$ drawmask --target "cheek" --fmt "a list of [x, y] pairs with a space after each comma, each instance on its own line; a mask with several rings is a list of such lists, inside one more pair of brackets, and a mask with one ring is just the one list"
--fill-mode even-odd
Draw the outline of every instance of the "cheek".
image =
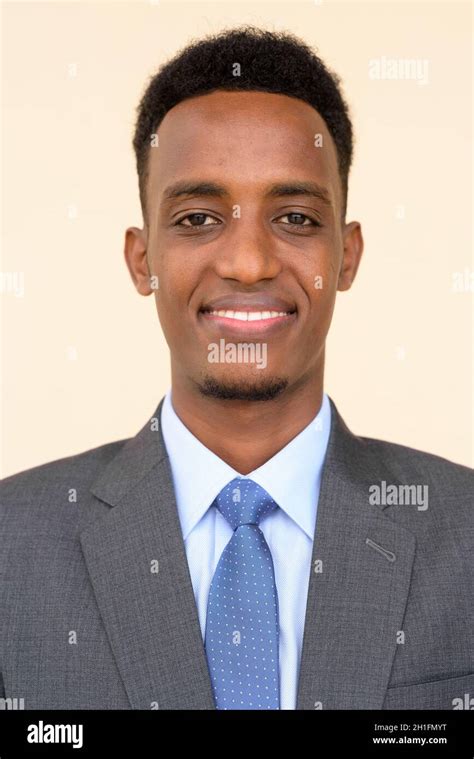
[[334, 301], [337, 290], [338, 276], [338, 269], [337, 256], [334, 250], [329, 248], [319, 250], [317, 255], [309, 262], [305, 266], [303, 271], [295, 272], [294, 275], [306, 292], [310, 307], [315, 309], [320, 312], [331, 308], [331, 303]]
[[193, 272], [181, 265], [174, 265], [168, 257], [158, 262], [156, 269], [159, 277], [159, 288], [155, 295], [156, 307], [159, 319], [164, 331], [171, 335], [184, 336], [186, 332], [186, 326], [193, 315], [192, 311], [195, 302], [192, 296], [199, 284], [199, 280]]
[[177, 263], [177, 257], [168, 252], [166, 255], [161, 255], [159, 249], [153, 259], [153, 268], [158, 277], [159, 283], [159, 289], [157, 293], [157, 306], [163, 310], [172, 310], [177, 307], [181, 308], [183, 299], [185, 299], [188, 288], [189, 273], [184, 265]]

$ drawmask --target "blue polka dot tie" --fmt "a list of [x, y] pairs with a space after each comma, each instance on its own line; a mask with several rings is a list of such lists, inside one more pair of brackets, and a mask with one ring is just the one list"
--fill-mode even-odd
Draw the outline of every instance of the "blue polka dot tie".
[[262, 518], [278, 506], [266, 491], [250, 479], [236, 478], [223, 488], [213, 503], [233, 528], [234, 533], [221, 555], [210, 587], [206, 623], [205, 646], [215, 701], [217, 709], [279, 709], [279, 645], [278, 600], [272, 557], [259, 523]]

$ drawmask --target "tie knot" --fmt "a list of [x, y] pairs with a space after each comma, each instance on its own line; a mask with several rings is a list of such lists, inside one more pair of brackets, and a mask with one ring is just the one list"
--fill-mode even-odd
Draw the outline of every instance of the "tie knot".
[[268, 492], [251, 479], [235, 478], [222, 489], [215, 500], [215, 505], [234, 530], [245, 524], [251, 524], [258, 525], [263, 516], [278, 506], [268, 493]]

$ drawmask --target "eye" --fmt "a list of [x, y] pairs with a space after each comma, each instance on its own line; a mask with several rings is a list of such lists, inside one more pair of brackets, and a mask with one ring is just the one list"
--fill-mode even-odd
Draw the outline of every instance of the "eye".
[[311, 218], [304, 214], [297, 212], [292, 212], [279, 217], [279, 219], [289, 218], [289, 221], [284, 223], [284, 225], [295, 227], [322, 226], [319, 222]]
[[[194, 227], [209, 226], [214, 225], [222, 223], [221, 222], [208, 214], [200, 212], [189, 214], [176, 222], [175, 226], [190, 227]], [[208, 223], [204, 223], [204, 219], [214, 219], [214, 222]], [[191, 222], [186, 224], [182, 223], [187, 220], [194, 220], [195, 223]]]

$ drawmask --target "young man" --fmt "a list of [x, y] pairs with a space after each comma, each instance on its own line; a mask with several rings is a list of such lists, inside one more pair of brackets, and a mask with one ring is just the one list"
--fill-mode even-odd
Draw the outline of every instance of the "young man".
[[304, 43], [289, 35], [241, 27], [189, 45], [151, 80], [140, 103], [134, 139], [144, 226], [126, 230], [125, 257], [138, 293], [153, 296], [171, 355], [172, 387], [135, 438], [110, 444], [15, 475], [4, 481], [1, 517], [1, 607], [0, 666], [3, 698], [24, 698], [25, 709], [451, 709], [474, 689], [472, 590], [472, 470], [429, 454], [351, 433], [323, 389], [325, 344], [337, 292], [351, 288], [364, 248], [359, 222], [345, 222], [353, 130], [337, 79]]

